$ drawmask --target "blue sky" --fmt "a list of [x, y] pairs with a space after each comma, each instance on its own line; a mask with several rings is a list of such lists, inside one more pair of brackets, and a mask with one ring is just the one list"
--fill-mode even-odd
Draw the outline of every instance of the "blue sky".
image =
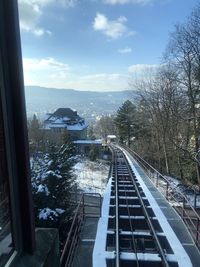
[[132, 79], [141, 75], [143, 70], [157, 66], [161, 59], [169, 38], [169, 33], [173, 31], [175, 23], [184, 23], [191, 12], [198, 2], [197, 0], [78, 0], [18, 0], [19, 4], [20, 22], [22, 46], [25, 85], [35, 85], [58, 88], [68, 88], [81, 90], [112, 91], [130, 89], [129, 84]]

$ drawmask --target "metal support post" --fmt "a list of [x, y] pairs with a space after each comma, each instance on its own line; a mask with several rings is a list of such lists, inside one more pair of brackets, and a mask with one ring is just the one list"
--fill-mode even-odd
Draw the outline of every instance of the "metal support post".
[[183, 198], [182, 209], [183, 207], [182, 213], [182, 217], [184, 221], [185, 211], [185, 198]]
[[168, 201], [168, 193], [169, 187], [169, 183], [167, 181], [166, 188], [166, 198]]
[[194, 190], [194, 207], [196, 210], [196, 205], [197, 197], [196, 190]]
[[159, 175], [157, 172], [156, 177], [156, 187], [158, 187], [158, 183]]
[[200, 222], [199, 218], [197, 218], [197, 222], [196, 231], [196, 243], [197, 247], [199, 247], [198, 243], [199, 239], [199, 226]]
[[83, 193], [82, 200], [82, 207], [83, 217], [84, 219], [85, 213], [85, 202], [84, 195]]

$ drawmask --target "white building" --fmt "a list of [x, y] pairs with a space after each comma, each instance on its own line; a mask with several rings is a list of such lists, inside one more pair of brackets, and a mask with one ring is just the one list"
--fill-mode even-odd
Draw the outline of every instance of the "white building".
[[77, 111], [74, 111], [69, 108], [59, 108], [53, 113], [51, 113], [47, 114], [47, 119], [45, 119], [43, 129], [54, 133], [60, 133], [65, 131], [69, 133], [73, 141], [74, 140], [81, 140], [86, 139], [87, 135], [87, 129], [88, 125], [83, 118], [80, 117], [77, 113]]

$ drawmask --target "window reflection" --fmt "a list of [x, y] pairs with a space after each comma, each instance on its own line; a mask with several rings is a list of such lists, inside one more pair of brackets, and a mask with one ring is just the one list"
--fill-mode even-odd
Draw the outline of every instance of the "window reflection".
[[12, 250], [12, 244], [11, 227], [9, 198], [8, 187], [8, 175], [6, 157], [5, 146], [4, 131], [3, 122], [2, 109], [0, 104], [0, 267], [4, 266]]

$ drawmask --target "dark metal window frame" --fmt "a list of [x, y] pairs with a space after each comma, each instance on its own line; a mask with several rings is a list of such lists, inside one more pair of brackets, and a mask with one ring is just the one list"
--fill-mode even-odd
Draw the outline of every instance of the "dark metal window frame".
[[10, 194], [11, 210], [12, 232], [15, 252], [14, 253], [10, 260], [11, 261], [23, 252], [28, 253], [33, 253], [35, 248], [35, 234], [32, 197], [31, 190], [30, 170], [28, 144], [27, 127], [24, 90], [22, 64], [22, 58], [20, 40], [18, 9], [17, 0], [1, 0], [0, 3], [0, 90], [4, 124], [6, 149], [8, 166]]

